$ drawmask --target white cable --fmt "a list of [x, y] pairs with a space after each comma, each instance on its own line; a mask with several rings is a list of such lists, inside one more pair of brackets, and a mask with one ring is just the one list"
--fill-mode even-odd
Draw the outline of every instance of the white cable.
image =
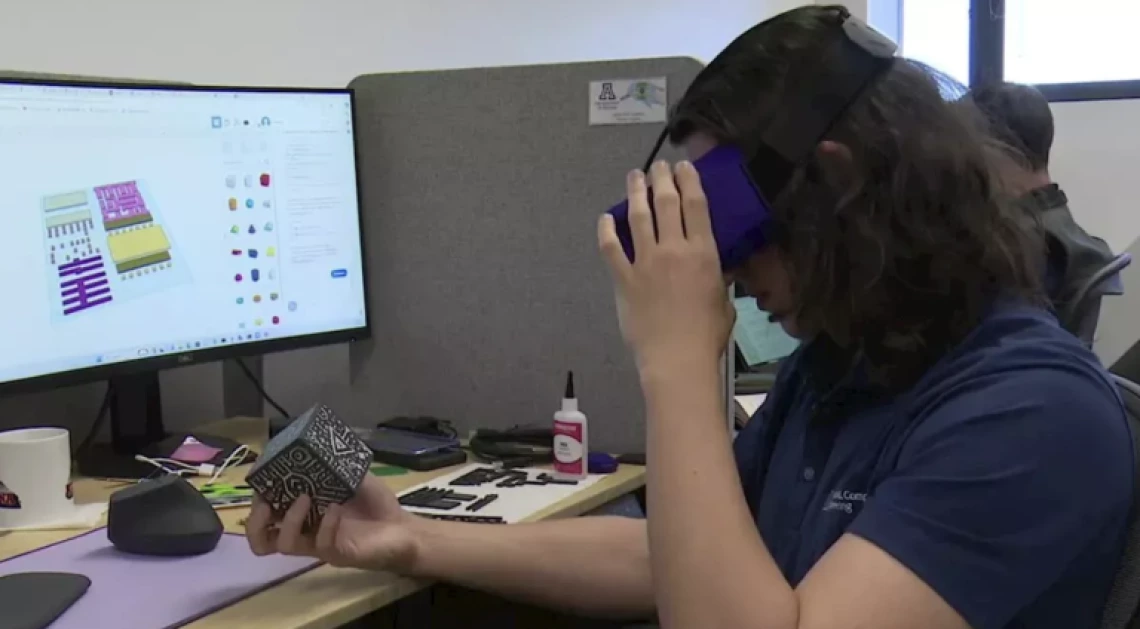
[[225, 471], [232, 466], [239, 464], [245, 458], [249, 451], [249, 447], [243, 444], [234, 450], [212, 474], [206, 484], [215, 483]]
[[153, 466], [167, 474], [172, 474], [181, 476], [187, 474], [197, 474], [197, 469], [181, 462], [170, 459], [157, 459], [151, 458], [141, 455], [135, 455], [134, 460], [145, 463]]

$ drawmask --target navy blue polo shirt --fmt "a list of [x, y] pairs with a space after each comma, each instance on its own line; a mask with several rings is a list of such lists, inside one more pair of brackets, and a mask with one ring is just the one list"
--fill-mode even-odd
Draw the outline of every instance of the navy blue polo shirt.
[[1130, 432], [1119, 395], [1095, 356], [1044, 311], [1025, 306], [996, 309], [953, 351], [939, 361], [908, 392], [893, 395], [851, 377], [823, 378], [805, 346], [787, 361], [763, 407], [734, 441], [741, 482], [762, 538], [789, 582], [795, 586], [844, 532], [860, 536], [892, 555], [941, 595], [975, 629], [1082, 629], [1096, 626], [1121, 554], [1133, 493], [1133, 459]]

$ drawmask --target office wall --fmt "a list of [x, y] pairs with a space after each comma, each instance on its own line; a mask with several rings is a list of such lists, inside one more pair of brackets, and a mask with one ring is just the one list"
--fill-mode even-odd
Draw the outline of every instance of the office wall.
[[1103, 304], [1094, 350], [1104, 363], [1110, 365], [1140, 339], [1140, 196], [1136, 192], [1136, 174], [1140, 164], [1140, 128], [1135, 124], [1140, 117], [1140, 100], [1115, 100], [1107, 101], [1056, 103], [1052, 105], [1056, 126], [1056, 136], [1051, 161], [1052, 175], [1065, 187], [1075, 218], [1088, 231], [1105, 239], [1115, 251], [1130, 251], [1136, 261], [1123, 273], [1125, 296], [1107, 298]]
[[1064, 187], [1070, 196], [1075, 217], [1089, 231], [1106, 239], [1115, 251], [1125, 251], [1140, 235], [1140, 196], [1136, 192], [1136, 174], [1140, 164], [1140, 128], [1135, 124], [1140, 118], [1140, 100], [1114, 100], [1110, 101], [1060, 103], [1052, 104], [1056, 126], [1056, 137], [1051, 160], [1053, 175]]
[[192, 2], [137, 0], [94, 2], [87, 0], [40, 0], [6, 3], [0, 25], [0, 64], [13, 69], [174, 79], [205, 83], [295, 84], [308, 86], [343, 85], [362, 73], [668, 56], [690, 56], [707, 60], [746, 27], [780, 11], [805, 3], [792, 0], [717, 0], [714, 9], [692, 0], [658, 0], [647, 3], [623, 3], [606, 0], [337, 0], [323, 3], [310, 0], [199, 0]]
[[[804, 2], [793, 0], [719, 0], [714, 11], [689, 0], [660, 0], [646, 4], [615, 3], [608, 0], [549, 1], [519, 0], [341, 0], [320, 3], [309, 0], [200, 0], [192, 2], [141, 0], [41, 0], [6, 3], [0, 21], [0, 69], [182, 81], [206, 84], [341, 86], [362, 73], [667, 56], [689, 56], [707, 60], [747, 26]], [[70, 426], [77, 440], [85, 434], [102, 400], [102, 385], [96, 384], [41, 394], [0, 399], [0, 429], [39, 424]], [[222, 368], [215, 363], [163, 373], [164, 406], [169, 428], [182, 429], [223, 415]]]

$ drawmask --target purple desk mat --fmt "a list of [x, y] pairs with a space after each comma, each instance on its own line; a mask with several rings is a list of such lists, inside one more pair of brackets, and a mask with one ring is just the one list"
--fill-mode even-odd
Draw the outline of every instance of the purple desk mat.
[[281, 556], [259, 557], [253, 555], [242, 535], [226, 532], [213, 552], [193, 557], [168, 558], [131, 555], [116, 550], [107, 539], [105, 528], [101, 528], [0, 562], [0, 576], [25, 572], [66, 572], [85, 575], [92, 581], [87, 593], [53, 623], [49, 629], [173, 629], [183, 626], [317, 566], [319, 562], [313, 559]]

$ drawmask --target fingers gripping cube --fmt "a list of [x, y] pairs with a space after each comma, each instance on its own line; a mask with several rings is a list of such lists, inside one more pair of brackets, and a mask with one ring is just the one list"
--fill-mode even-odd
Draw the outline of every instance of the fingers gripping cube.
[[372, 459], [372, 452], [354, 432], [327, 406], [319, 403], [298, 417], [268, 443], [264, 452], [245, 480], [271, 508], [281, 517], [302, 494], [310, 496], [312, 503], [305, 528], [314, 529], [330, 504], [344, 502], [352, 497], [368, 472]]

